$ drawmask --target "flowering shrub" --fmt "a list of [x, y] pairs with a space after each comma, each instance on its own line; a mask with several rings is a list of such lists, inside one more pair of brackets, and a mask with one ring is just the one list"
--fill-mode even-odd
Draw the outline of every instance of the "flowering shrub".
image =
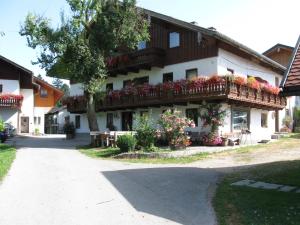
[[247, 83], [248, 87], [258, 90], [260, 89], [260, 84], [254, 77], [250, 77], [247, 79]]
[[200, 115], [200, 117], [203, 123], [203, 126], [206, 127], [210, 126], [211, 128], [211, 133], [215, 133], [217, 131], [218, 127], [223, 125], [224, 124], [224, 120], [226, 115], [226, 111], [221, 109], [222, 105], [221, 104], [211, 103], [207, 103], [204, 101], [201, 106]]
[[207, 79], [206, 83], [209, 84], [224, 83], [225, 81], [224, 77], [222, 76], [216, 75], [215, 75], [211, 76], [211, 77]]
[[135, 136], [137, 140], [137, 144], [141, 147], [148, 151], [149, 150], [153, 149], [156, 137], [156, 131], [154, 123], [152, 119], [149, 118], [151, 117], [147, 115], [143, 115], [143, 116], [136, 117], [136, 126], [135, 124], [134, 129], [136, 132], [136, 136]]
[[166, 137], [170, 147], [173, 149], [185, 147], [189, 146], [191, 144], [188, 137], [185, 133], [185, 129], [188, 127], [195, 127], [195, 122], [181, 115], [182, 114], [178, 111], [171, 112], [171, 110], [167, 110], [166, 112], [162, 114], [158, 122], [161, 128], [161, 131], [165, 136]]
[[217, 146], [222, 144], [222, 138], [219, 136], [213, 133], [210, 133], [210, 134], [203, 136], [202, 140], [204, 145], [213, 146]]
[[262, 89], [260, 90], [273, 94], [278, 95], [280, 91], [280, 88], [277, 87], [269, 84], [268, 83], [266, 84], [262, 83], [260, 88]]
[[24, 97], [22, 95], [8, 94], [0, 94], [0, 100], [23, 100]]

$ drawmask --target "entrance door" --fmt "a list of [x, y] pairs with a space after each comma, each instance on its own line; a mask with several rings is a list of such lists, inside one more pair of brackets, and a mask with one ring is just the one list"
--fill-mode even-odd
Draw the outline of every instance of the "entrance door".
[[123, 112], [122, 115], [122, 131], [132, 131], [133, 115], [133, 113], [131, 112]]
[[21, 117], [21, 133], [29, 133], [29, 117]]

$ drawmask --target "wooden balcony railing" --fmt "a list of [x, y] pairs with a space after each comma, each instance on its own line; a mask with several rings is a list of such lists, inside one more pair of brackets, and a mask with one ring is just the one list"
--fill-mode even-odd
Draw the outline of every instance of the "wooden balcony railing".
[[140, 69], [145, 69], [150, 70], [152, 66], [153, 67], [160, 67], [162, 68], [165, 64], [165, 51], [164, 49], [156, 48], [149, 48], [141, 50], [135, 52], [123, 55], [113, 58], [109, 61], [108, 66], [109, 72], [111, 76], [114, 76], [118, 74], [126, 74], [129, 72], [133, 72], [138, 73]]
[[[140, 108], [179, 105], [183, 105], [189, 103], [200, 103], [204, 100], [211, 102], [222, 102], [230, 104], [235, 104], [241, 106], [249, 107], [268, 110], [282, 110], [286, 105], [286, 98], [282, 97], [278, 95], [256, 90], [245, 86], [241, 86], [231, 82], [227, 81], [226, 82], [214, 84], [206, 84], [201, 87], [197, 87], [179, 90], [164, 90], [161, 88], [157, 88], [150, 91], [146, 94], [126, 95], [122, 95], [118, 97], [107, 96], [102, 100], [97, 102], [96, 107], [96, 111], [105, 111]], [[67, 105], [70, 112], [81, 112], [85, 111], [85, 103], [80, 105], [77, 101], [76, 103]], [[83, 108], [79, 108], [80, 106], [84, 106]]]
[[0, 108], [21, 108], [23, 100], [23, 97], [18, 95], [0, 95]]

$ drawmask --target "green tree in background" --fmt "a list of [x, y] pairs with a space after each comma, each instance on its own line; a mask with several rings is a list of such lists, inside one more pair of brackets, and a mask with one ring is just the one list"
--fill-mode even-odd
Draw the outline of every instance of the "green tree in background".
[[116, 54], [116, 49], [125, 47], [134, 50], [139, 42], [149, 40], [148, 26], [148, 22], [142, 11], [137, 8], [135, 0], [126, 0], [122, 1], [114, 0], [67, 0], [72, 13], [68, 19], [62, 11], [61, 16], [61, 22], [58, 28], [51, 27], [50, 20], [41, 16], [30, 13], [28, 14], [22, 27], [21, 26], [20, 34], [27, 37], [28, 46], [34, 49], [40, 48], [40, 55], [34, 64], [38, 64], [46, 70], [48, 76], [59, 77], [83, 84], [84, 93], [87, 100], [87, 114], [90, 131], [99, 131], [95, 109], [95, 96], [102, 88], [107, 75], [106, 60], [107, 58]]

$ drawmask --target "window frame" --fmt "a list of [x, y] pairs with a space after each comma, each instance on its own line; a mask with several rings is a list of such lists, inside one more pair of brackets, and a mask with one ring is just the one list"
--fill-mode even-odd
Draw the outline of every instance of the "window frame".
[[[266, 112], [262, 112], [261, 115], [261, 127], [264, 128], [268, 128], [268, 113]], [[265, 120], [263, 120], [263, 116], [266, 116]]]
[[75, 118], [75, 129], [80, 129], [81, 127], [81, 116], [80, 115], [76, 115]]
[[[173, 72], [168, 72], [170, 73], [164, 73], [163, 76], [163, 83], [172, 82], [174, 81], [174, 76]], [[170, 76], [173, 78], [171, 80], [166, 76]]]
[[107, 83], [106, 86], [106, 90], [107, 92], [115, 90], [114, 89], [114, 84], [112, 83]]
[[[142, 85], [147, 84], [149, 84], [149, 76], [142, 76], [144, 77], [139, 77], [134, 79], [132, 83], [133, 83], [134, 86]], [[142, 83], [142, 82], [139, 81], [143, 80], [144, 79], [146, 81]], [[139, 82], [137, 82], [138, 80]]]
[[241, 130], [237, 129], [234, 129], [234, 119], [233, 115], [234, 111], [239, 111], [248, 113], [247, 114], [247, 129], [250, 130], [250, 128], [251, 120], [250, 122], [251, 116], [251, 110], [250, 108], [236, 107], [232, 107], [231, 110], [231, 130], [232, 132], [237, 131], [242, 131], [242, 128]]
[[[123, 80], [123, 88], [126, 88], [127, 86], [131, 86], [133, 84], [132, 80], [128, 80], [130, 79], [126, 80]], [[127, 84], [125, 83], [129, 83]], [[129, 84], [130, 83], [130, 85]]]
[[137, 50], [142, 50], [147, 48], [147, 41], [140, 41], [137, 46]]
[[[187, 108], [185, 111], [186, 116], [189, 120], [190, 119], [194, 121], [196, 127], [198, 127], [199, 121], [199, 113], [197, 108]], [[192, 115], [188, 113], [193, 111], [193, 116], [189, 116]]]
[[[40, 93], [40, 97], [43, 98], [48, 98], [48, 90], [42, 87], [41, 86]], [[42, 92], [45, 91], [44, 93]], [[45, 93], [46, 93], [46, 94], [45, 95]]]
[[[187, 69], [186, 72], [186, 80], [192, 80], [194, 78], [198, 78], [198, 68], [195, 68], [191, 69]], [[192, 78], [188, 78], [188, 73], [193, 71], [196, 71], [196, 76]]]
[[[181, 36], [180, 32], [176, 31], [171, 31], [170, 33], [169, 31], [168, 38], [168, 45], [169, 49], [179, 48], [181, 45]], [[178, 36], [178, 41], [176, 41], [176, 43], [172, 45], [171, 44], [171, 35], [174, 35], [172, 34], [177, 34]]]

